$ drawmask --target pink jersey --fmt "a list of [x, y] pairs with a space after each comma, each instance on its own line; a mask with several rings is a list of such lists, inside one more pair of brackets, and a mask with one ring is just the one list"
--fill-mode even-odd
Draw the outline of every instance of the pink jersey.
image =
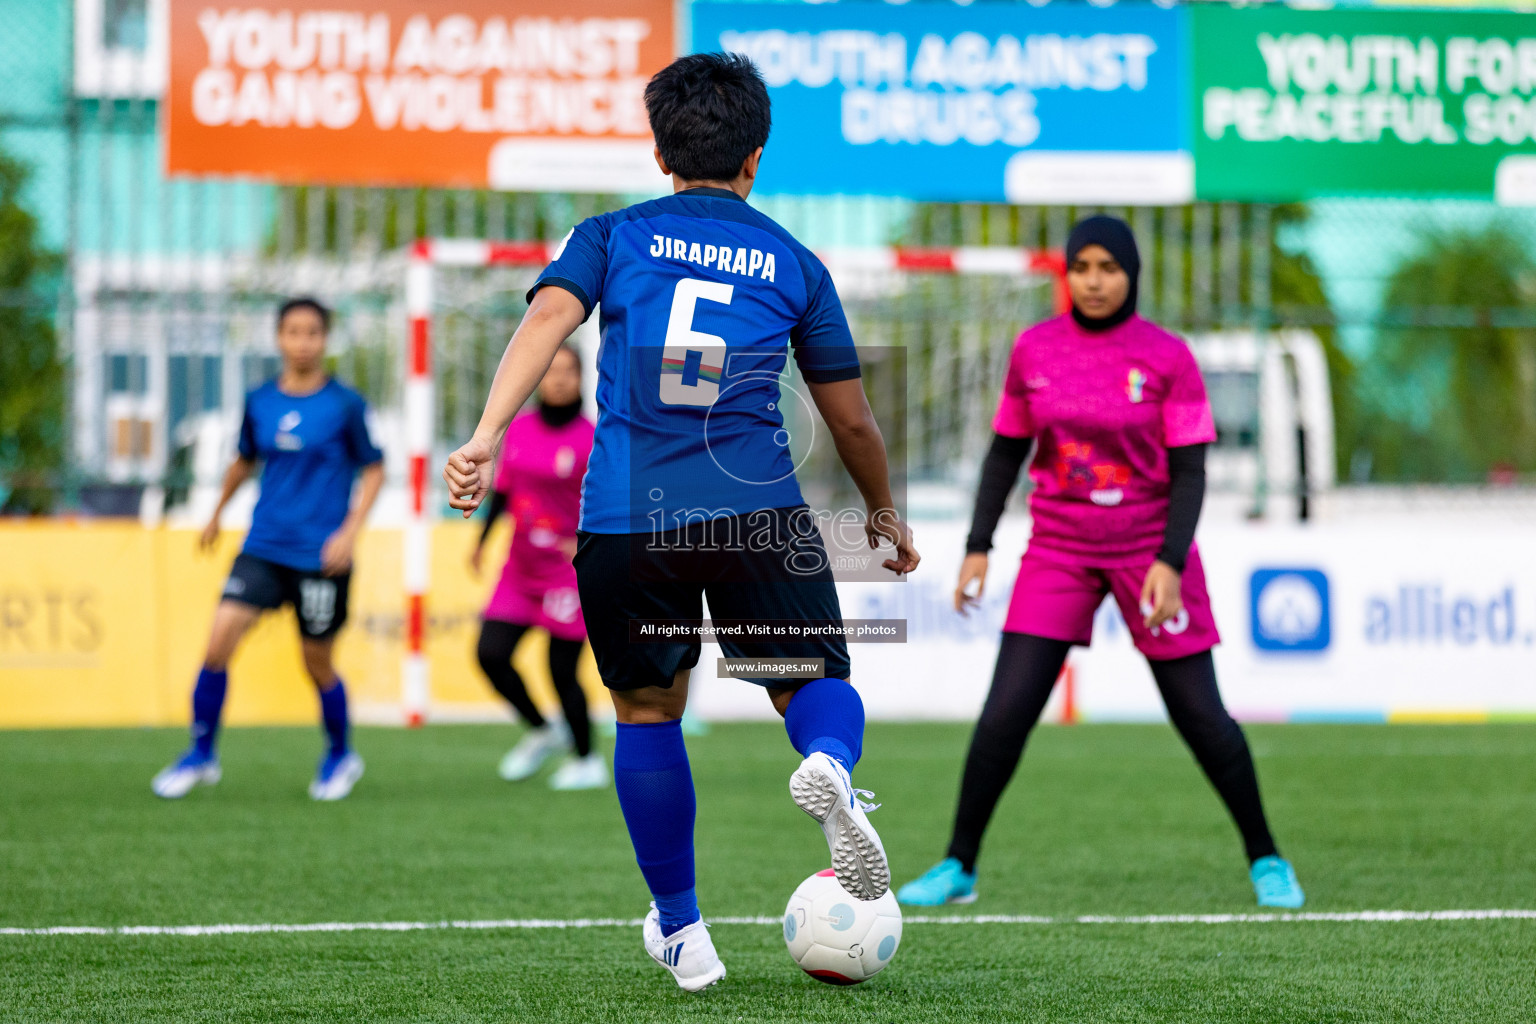
[[582, 484], [593, 442], [593, 423], [581, 415], [559, 428], [547, 425], [536, 410], [517, 415], [506, 432], [495, 482], [496, 489], [507, 496], [514, 533], [502, 580], [515, 579], [519, 589], [534, 590], [546, 587], [576, 586], [570, 551], [574, 541], [579, 518]]
[[1181, 339], [1136, 315], [1104, 333], [1084, 331], [1068, 313], [1023, 331], [1014, 346], [993, 428], [1001, 435], [1038, 438], [1038, 449], [1029, 471], [1035, 487], [1029, 502], [1034, 526], [1029, 548], [1080, 565], [1107, 568], [1147, 565], [1161, 545], [1166, 526], [1169, 482], [1167, 448], [1215, 441], [1215, 429], [1202, 378], [1190, 351]]

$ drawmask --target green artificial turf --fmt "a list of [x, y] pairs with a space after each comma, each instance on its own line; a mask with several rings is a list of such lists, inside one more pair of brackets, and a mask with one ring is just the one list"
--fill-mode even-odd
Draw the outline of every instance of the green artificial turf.
[[[713, 935], [731, 974], [720, 987], [689, 997], [642, 953], [637, 928], [180, 935], [0, 935], [0, 1021], [1171, 1021], [1336, 1022], [1536, 1020], [1536, 920], [1189, 924], [1076, 924], [1077, 915], [1220, 914], [1254, 910], [1237, 836], [1186, 752], [1166, 726], [1043, 727], [1002, 805], [983, 854], [979, 902], [959, 914], [1047, 915], [1057, 923], [916, 924], [914, 910], [892, 967], [855, 989], [829, 989], [797, 972], [772, 925], [721, 924]], [[369, 772], [348, 802], [317, 806], [304, 793], [320, 744], [316, 730], [232, 729], [223, 740], [224, 782], [175, 804], [155, 800], [147, 781], [183, 744], [173, 731], [0, 732], [0, 927], [98, 926], [641, 917], [647, 900], [612, 791], [566, 794], [498, 781], [493, 767], [515, 733], [504, 727], [441, 726], [414, 732], [360, 729], [356, 740]], [[1536, 908], [1536, 725], [1474, 726], [1270, 726], [1249, 728], [1275, 832], [1309, 892], [1308, 911]], [[794, 885], [826, 862], [821, 831], [788, 800], [786, 778], [798, 761], [776, 726], [736, 724], [689, 741], [698, 789], [699, 894], [706, 916], [777, 916]], [[967, 730], [956, 725], [872, 725], [857, 780], [885, 802], [876, 816], [899, 883], [942, 856]]]

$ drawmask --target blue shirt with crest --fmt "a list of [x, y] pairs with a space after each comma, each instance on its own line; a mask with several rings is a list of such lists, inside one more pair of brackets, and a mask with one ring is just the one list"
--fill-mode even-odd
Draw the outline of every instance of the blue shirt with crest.
[[339, 528], [349, 512], [354, 477], [360, 468], [382, 461], [383, 453], [373, 442], [366, 420], [366, 402], [358, 393], [332, 379], [316, 391], [302, 396], [283, 393], [274, 379], [248, 393], [238, 444], [241, 459], [264, 462], [258, 498], [243, 549], [244, 553], [299, 570], [318, 571], [321, 567], [321, 550], [326, 540]]
[[600, 308], [601, 341], [596, 394], [599, 416], [583, 493], [580, 529], [595, 533], [654, 533], [697, 521], [802, 504], [780, 406], [788, 355], [792, 350], [802, 379], [818, 384], [860, 377], [859, 359], [832, 278], [819, 260], [779, 225], [727, 189], [697, 188], [588, 219], [577, 226], [528, 294], [554, 284], [580, 299], [588, 315]]

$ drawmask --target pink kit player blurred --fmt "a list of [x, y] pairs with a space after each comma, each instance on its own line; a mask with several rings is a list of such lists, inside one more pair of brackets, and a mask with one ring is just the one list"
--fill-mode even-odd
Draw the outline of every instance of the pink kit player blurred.
[[991, 688], [968, 754], [947, 858], [900, 890], [897, 898], [911, 906], [966, 902], [976, 899], [976, 864], [984, 832], [1072, 646], [1090, 643], [1095, 612], [1111, 595], [1150, 667], [1173, 723], [1228, 808], [1242, 836], [1257, 899], [1262, 906], [1298, 907], [1304, 898], [1290, 864], [1279, 856], [1266, 820], [1247, 740], [1220, 700], [1211, 650], [1220, 641], [1194, 536], [1205, 488], [1205, 448], [1217, 435], [1198, 366], [1182, 340], [1135, 314], [1140, 259], [1132, 231], [1121, 219], [1095, 215], [1074, 226], [1066, 251], [1072, 311], [1024, 331], [1012, 351], [954, 601], [963, 612], [980, 598], [995, 526], [1033, 444], [1031, 512], [1033, 531], [1012, 593]]
[[[1089, 345], [1077, 323], [1068, 316], [1052, 319], [1022, 334], [1013, 352], [994, 424], [995, 433], [1012, 439], [1038, 439], [1037, 455], [1030, 467], [1032, 534], [1014, 589], [1003, 631], [1038, 635], [1085, 646], [1090, 642], [1094, 615], [1106, 594], [1113, 595], [1138, 649], [1150, 659], [1175, 659], [1211, 650], [1219, 641], [1197, 546], [1191, 541], [1182, 554], [1181, 606], [1162, 622], [1152, 625], [1153, 592], [1143, 589], [1164, 540], [1170, 505], [1170, 451], [1215, 441], [1215, 430], [1200, 373], [1187, 346], [1179, 338], [1136, 316]], [[1179, 569], [1177, 555], [1165, 564]]]
[[[576, 678], [576, 667], [586, 634], [572, 558], [575, 549], [582, 485], [593, 443], [594, 424], [581, 414], [581, 369], [575, 351], [567, 347], [558, 352], [538, 390], [538, 408], [521, 413], [510, 425], [502, 445], [489, 514], [472, 558], [472, 567], [479, 572], [485, 539], [501, 511], [509, 511], [513, 526], [512, 543], [499, 580], [484, 611], [476, 656], [492, 684], [530, 726], [528, 733], [501, 761], [500, 776], [512, 782], [530, 777], [553, 755], [570, 745], [576, 754], [550, 777], [555, 789], [586, 789], [606, 786], [610, 780], [604, 758], [592, 752], [590, 720], [585, 695]], [[539, 712], [511, 661], [514, 648], [529, 629], [536, 626], [549, 634], [549, 669], [565, 715], [565, 722], [550, 722]]]

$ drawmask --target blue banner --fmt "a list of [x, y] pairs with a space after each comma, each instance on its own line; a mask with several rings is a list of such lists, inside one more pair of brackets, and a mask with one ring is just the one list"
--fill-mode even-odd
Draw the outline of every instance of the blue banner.
[[1184, 202], [1193, 196], [1193, 174], [1182, 82], [1183, 12], [1147, 4], [1049, 6], [852, 3], [812, 4], [704, 2], [692, 5], [693, 51], [736, 51], [752, 56], [764, 73], [773, 102], [773, 128], [758, 187], [774, 194], [892, 194], [920, 200], [1119, 203]]

